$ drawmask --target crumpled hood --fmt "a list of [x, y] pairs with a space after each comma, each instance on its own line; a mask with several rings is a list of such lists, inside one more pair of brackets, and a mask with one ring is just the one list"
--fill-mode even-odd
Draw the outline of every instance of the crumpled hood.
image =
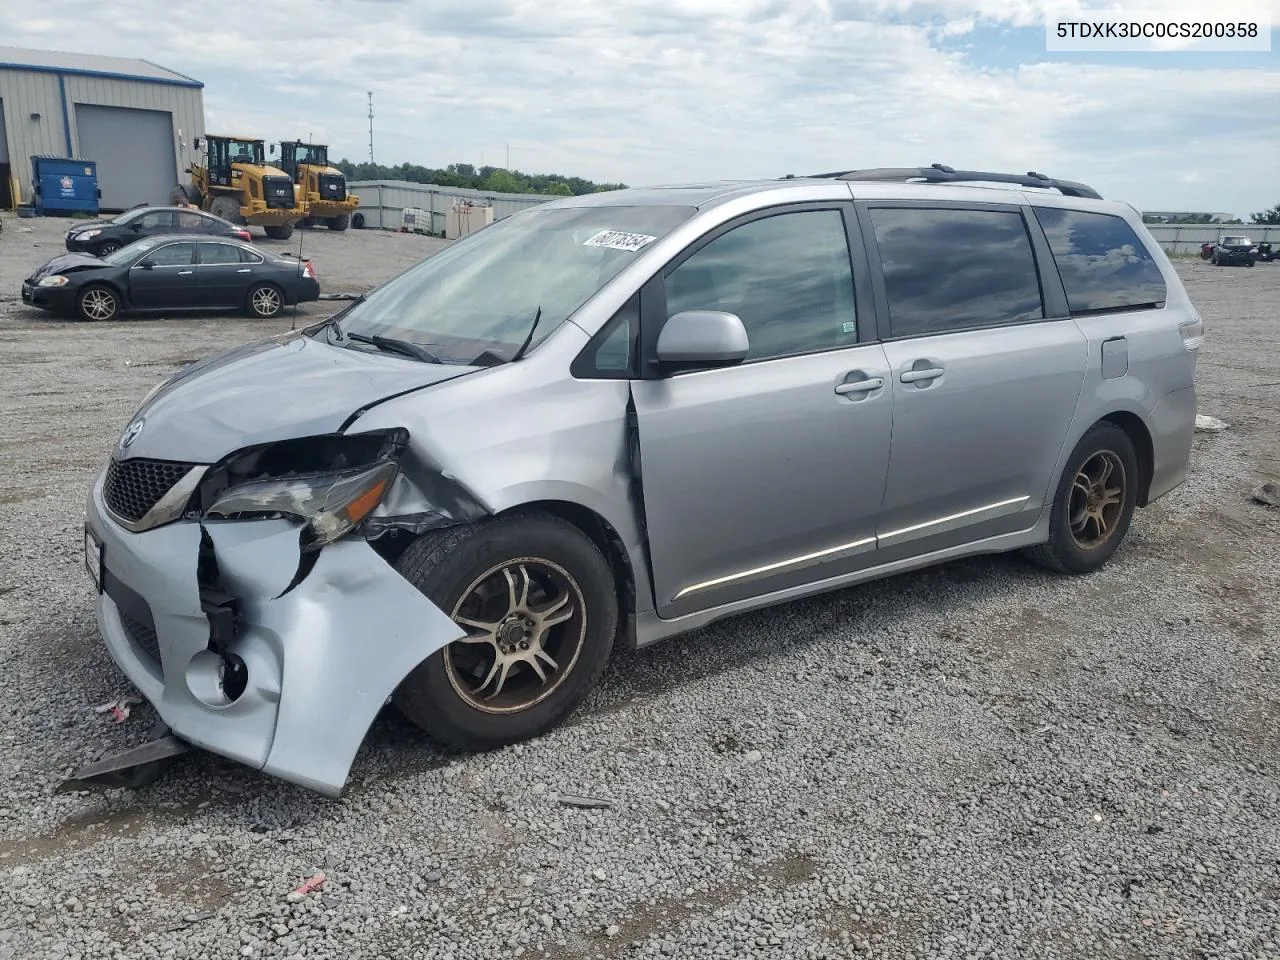
[[130, 422], [144, 421], [126, 451], [116, 447], [116, 455], [212, 464], [233, 451], [256, 444], [337, 431], [353, 412], [382, 399], [477, 371], [478, 367], [426, 363], [331, 345], [300, 333], [287, 333], [206, 358], [181, 370], [145, 402]]
[[92, 255], [83, 253], [67, 253], [53, 258], [42, 265], [31, 275], [30, 279], [35, 280], [54, 274], [87, 269], [110, 269], [110, 265], [105, 263], [100, 259]]

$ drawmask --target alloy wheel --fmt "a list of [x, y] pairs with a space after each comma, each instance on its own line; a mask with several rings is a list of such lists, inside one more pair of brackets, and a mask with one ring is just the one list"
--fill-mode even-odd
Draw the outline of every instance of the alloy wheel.
[[273, 316], [280, 310], [280, 295], [275, 289], [268, 287], [260, 287], [253, 292], [251, 301], [254, 312], [260, 316], [265, 317]]
[[486, 713], [509, 714], [528, 709], [552, 694], [568, 678], [580, 656], [586, 637], [585, 600], [580, 586], [564, 568], [546, 559], [522, 558], [505, 562], [483, 573], [465, 590], [450, 616], [468, 635], [445, 648], [444, 657], [448, 679], [457, 695], [472, 707]]
[[91, 289], [84, 294], [81, 301], [84, 314], [90, 319], [96, 321], [105, 321], [113, 318], [117, 310], [117, 302], [115, 297], [111, 292], [101, 289]]
[[1123, 460], [1111, 450], [1101, 450], [1089, 457], [1081, 466], [1073, 482], [1068, 507], [1069, 526], [1073, 540], [1082, 550], [1094, 550], [1106, 544], [1114, 534], [1125, 509], [1127, 479]]

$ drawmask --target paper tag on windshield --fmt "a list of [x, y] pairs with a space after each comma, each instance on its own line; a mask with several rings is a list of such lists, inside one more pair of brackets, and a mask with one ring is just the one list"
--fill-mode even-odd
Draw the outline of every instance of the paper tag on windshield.
[[654, 241], [656, 237], [646, 235], [609, 230], [604, 230], [594, 235], [583, 242], [583, 246], [602, 247], [630, 252], [635, 252]]

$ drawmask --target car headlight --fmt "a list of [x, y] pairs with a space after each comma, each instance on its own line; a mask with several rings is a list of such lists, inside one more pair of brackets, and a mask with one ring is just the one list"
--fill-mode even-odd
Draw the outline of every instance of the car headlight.
[[223, 492], [204, 513], [206, 517], [228, 518], [269, 515], [288, 515], [307, 522], [303, 540], [304, 549], [318, 549], [351, 531], [375, 509], [389, 490], [399, 468], [395, 461], [385, 460], [373, 465], [351, 470], [282, 479], [254, 481], [238, 485]]
[[101, 234], [101, 230], [97, 229], [92, 229], [73, 235], [78, 239], [86, 240], [91, 239]]
[[66, 285], [69, 282], [67, 277], [60, 275], [51, 275], [43, 278], [38, 282], [38, 286], [43, 287], [58, 287]]

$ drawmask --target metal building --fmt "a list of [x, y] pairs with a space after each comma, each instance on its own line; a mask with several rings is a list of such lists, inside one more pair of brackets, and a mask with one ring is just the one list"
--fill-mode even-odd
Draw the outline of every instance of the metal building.
[[[102, 210], [122, 210], [141, 203], [167, 203], [175, 185], [185, 180], [184, 169], [195, 157], [191, 142], [204, 135], [203, 83], [145, 60], [0, 47], [0, 209], [32, 201], [31, 158], [42, 154], [97, 161]], [[9, 196], [16, 186], [19, 197]]]

